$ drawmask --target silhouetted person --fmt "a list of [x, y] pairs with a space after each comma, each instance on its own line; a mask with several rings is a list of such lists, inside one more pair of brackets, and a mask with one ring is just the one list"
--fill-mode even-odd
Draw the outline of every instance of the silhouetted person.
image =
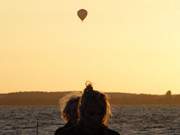
[[55, 135], [57, 135], [62, 134], [60, 133], [64, 131], [63, 130], [67, 129], [77, 124], [77, 123], [79, 116], [78, 109], [79, 111], [79, 105], [80, 97], [78, 96], [72, 96], [74, 97], [70, 97], [70, 98], [65, 105], [65, 106], [62, 111], [61, 113], [63, 114], [61, 116], [66, 123], [64, 127], [61, 127], [56, 130]]
[[64, 130], [62, 133], [57, 135], [118, 135], [120, 134], [108, 128], [108, 123], [111, 112], [110, 105], [108, 99], [106, 95], [94, 90], [91, 84], [88, 84], [85, 89], [81, 99], [80, 110], [80, 120], [76, 125]]

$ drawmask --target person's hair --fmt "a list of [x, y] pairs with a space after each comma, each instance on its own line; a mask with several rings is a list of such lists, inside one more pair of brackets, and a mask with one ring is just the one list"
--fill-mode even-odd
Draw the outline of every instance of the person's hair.
[[109, 118], [111, 115], [111, 109], [109, 101], [107, 95], [104, 94], [98, 91], [93, 90], [93, 88], [91, 84], [88, 84], [84, 90], [84, 92], [81, 99], [80, 112], [80, 119], [90, 119], [98, 123], [103, 124], [106, 126], [108, 125]]
[[61, 117], [62, 117], [64, 121], [68, 122], [69, 121], [74, 121], [78, 120], [79, 116], [79, 108], [80, 96], [72, 96], [68, 98], [68, 100], [67, 99], [67, 97], [63, 98], [66, 99], [67, 100], [66, 102], [62, 104], [65, 104], [60, 107], [61, 109]]

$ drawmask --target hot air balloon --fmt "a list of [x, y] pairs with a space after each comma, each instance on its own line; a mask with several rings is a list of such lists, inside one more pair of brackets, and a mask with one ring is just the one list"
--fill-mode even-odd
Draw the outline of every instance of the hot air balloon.
[[77, 14], [79, 18], [83, 21], [87, 16], [88, 14], [87, 10], [83, 9], [79, 9], [81, 10], [78, 10]]

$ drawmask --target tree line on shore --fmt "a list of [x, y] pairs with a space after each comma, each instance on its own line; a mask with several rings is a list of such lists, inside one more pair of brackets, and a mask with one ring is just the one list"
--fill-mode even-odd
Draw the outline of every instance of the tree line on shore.
[[[15, 92], [17, 93], [1, 94], [0, 95], [0, 105], [58, 105], [58, 102], [60, 98], [72, 92]], [[167, 91], [166, 94], [162, 95], [154, 95], [142, 94], [138, 94], [118, 93], [107, 93], [108, 97], [109, 96], [111, 104], [116, 105], [144, 105], [165, 104], [169, 105], [168, 104], [180, 105], [180, 95], [172, 95], [171, 91]]]

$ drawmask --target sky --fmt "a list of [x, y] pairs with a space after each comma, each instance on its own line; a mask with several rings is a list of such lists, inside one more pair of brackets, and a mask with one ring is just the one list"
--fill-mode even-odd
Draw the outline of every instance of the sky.
[[[180, 0], [124, 0], [62, 0], [0, 0], [0, 93], [20, 91], [54, 91], [83, 90], [86, 79], [92, 81], [95, 88], [102, 91], [115, 92], [141, 93], [158, 94], [163, 94], [169, 89], [173, 93], [180, 94], [180, 15]], [[88, 10], [88, 17], [82, 22], [77, 15], [77, 11], [82, 8]]]

